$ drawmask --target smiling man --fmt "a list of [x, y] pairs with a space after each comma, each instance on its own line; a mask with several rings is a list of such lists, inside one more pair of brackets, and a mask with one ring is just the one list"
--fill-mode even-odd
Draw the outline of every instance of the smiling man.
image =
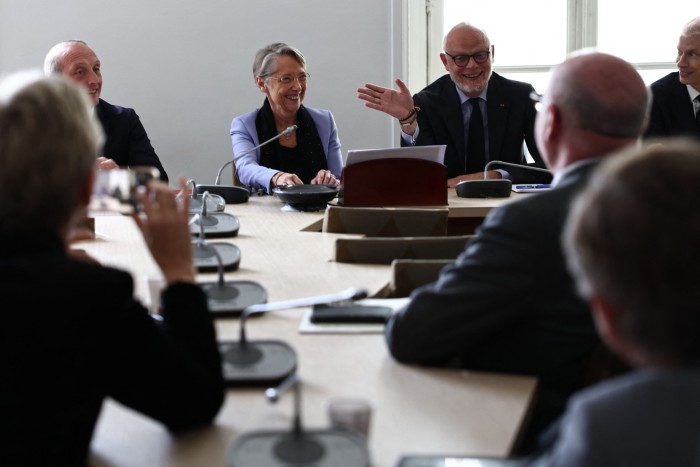
[[673, 72], [654, 82], [651, 86], [653, 97], [650, 123], [644, 137], [689, 136], [700, 139], [700, 17], [696, 17], [686, 24], [683, 29], [678, 42], [676, 60], [678, 71]]
[[45, 74], [62, 74], [86, 89], [95, 108], [106, 137], [103, 155], [98, 158], [102, 170], [133, 166], [150, 166], [159, 169], [161, 180], [168, 181], [168, 176], [160, 161], [140, 120], [134, 109], [112, 105], [100, 98], [103, 80], [101, 70], [101, 63], [94, 51], [83, 41], [72, 40], [59, 43], [52, 47], [45, 58], [44, 65]]
[[[483, 178], [483, 171], [487, 162], [495, 160], [518, 164], [527, 164], [523, 148], [524, 142], [538, 167], [544, 167], [534, 140], [533, 131], [536, 111], [529, 97], [534, 90], [531, 84], [505, 78], [492, 71], [495, 49], [484, 30], [466, 23], [460, 23], [453, 27], [445, 37], [440, 57], [448, 73], [441, 77], [413, 96], [402, 80], [396, 79], [398, 91], [370, 84], [358, 89], [358, 97], [365, 101], [367, 107], [384, 112], [399, 120], [402, 134], [402, 145], [446, 145], [445, 161], [448, 171], [448, 187], [453, 187], [460, 181]], [[506, 170], [490, 171], [489, 178], [509, 177], [514, 182], [549, 182], [550, 175], [510, 168]]]

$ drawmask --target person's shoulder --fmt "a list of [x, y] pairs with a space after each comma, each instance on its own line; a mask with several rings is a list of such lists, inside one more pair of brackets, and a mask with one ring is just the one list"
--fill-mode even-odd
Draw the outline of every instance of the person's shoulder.
[[499, 86], [503, 88], [511, 91], [515, 91], [528, 94], [534, 90], [534, 88], [531, 83], [510, 79], [493, 72], [489, 81], [489, 88], [493, 85]]
[[236, 116], [233, 118], [233, 122], [243, 122], [254, 121], [259, 111], [259, 109], [257, 108], [250, 111], [240, 115]]
[[112, 104], [102, 99], [99, 99], [98, 106], [98, 111], [104, 115], [115, 116], [125, 115], [130, 116], [135, 114], [135, 110], [132, 108]]
[[652, 82], [650, 86], [651, 90], [656, 93], [666, 90], [670, 90], [676, 88], [684, 88], [685, 86], [680, 81], [679, 72], [672, 72]]
[[416, 94], [416, 96], [422, 96], [437, 95], [442, 94], [446, 86], [455, 86], [449, 74], [445, 74], [428, 85]]

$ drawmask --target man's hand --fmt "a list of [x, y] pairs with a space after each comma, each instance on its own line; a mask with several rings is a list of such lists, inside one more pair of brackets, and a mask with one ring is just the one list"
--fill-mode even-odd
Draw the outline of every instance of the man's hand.
[[398, 91], [391, 89], [382, 87], [372, 84], [366, 84], [364, 88], [358, 88], [358, 98], [366, 101], [365, 106], [377, 110], [384, 112], [397, 119], [405, 119], [414, 108], [414, 103], [412, 95], [401, 79], [397, 78], [395, 81], [399, 89]]

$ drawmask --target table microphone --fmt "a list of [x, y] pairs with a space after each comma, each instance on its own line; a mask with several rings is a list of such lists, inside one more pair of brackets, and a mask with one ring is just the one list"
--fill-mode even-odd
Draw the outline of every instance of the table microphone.
[[222, 242], [218, 243], [206, 243], [201, 235], [199, 240], [195, 244], [195, 264], [201, 272], [209, 268], [203, 268], [202, 263], [207, 266], [213, 256], [218, 273], [217, 280], [212, 282], [198, 283], [207, 297], [207, 301], [210, 312], [217, 317], [231, 317], [239, 316], [244, 309], [252, 305], [267, 302], [267, 291], [259, 283], [247, 280], [226, 282], [224, 272], [229, 264], [234, 263], [229, 269], [237, 269], [240, 262], [241, 252], [236, 245]]
[[193, 235], [207, 236], [216, 237], [232, 237], [237, 235], [240, 228], [240, 221], [236, 216], [223, 212], [208, 213], [208, 200], [210, 196], [209, 192], [205, 191], [201, 196], [200, 213], [194, 213], [189, 222], [190, 226], [190, 233]]
[[[223, 274], [224, 270], [234, 270], [238, 269], [241, 258], [241, 253], [239, 248], [234, 244], [223, 242], [207, 242], [204, 228], [205, 222], [198, 222], [200, 218], [206, 216], [206, 206], [203, 204], [202, 214], [196, 214], [190, 222], [199, 224], [199, 233], [196, 241], [193, 242], [193, 261], [195, 266], [199, 272], [205, 272], [218, 271], [220, 276], [220, 280], [223, 280]], [[203, 196], [206, 200], [209, 192], [205, 192]]]
[[283, 301], [270, 303], [256, 304], [246, 307], [240, 315], [240, 338], [238, 342], [232, 341], [220, 342], [225, 381], [232, 385], [265, 385], [277, 383], [296, 370], [296, 355], [294, 350], [287, 344], [281, 341], [268, 340], [248, 341], [245, 332], [245, 324], [248, 317], [257, 314], [294, 308], [307, 307], [320, 304], [325, 304], [349, 300], [358, 300], [366, 297], [367, 293], [362, 290], [351, 288], [339, 293]]
[[233, 158], [222, 165], [218, 171], [214, 185], [201, 185], [197, 188], [199, 193], [206, 191], [222, 196], [227, 204], [240, 204], [248, 201], [251, 192], [245, 187], [229, 185], [220, 185], [220, 180], [222, 172], [226, 167], [233, 163], [238, 159], [284, 136], [289, 136], [297, 130], [297, 125], [291, 125], [277, 135], [238, 155], [234, 154]]
[[230, 450], [229, 465], [233, 467], [257, 467], [262, 465], [272, 467], [284, 467], [292, 465], [312, 465], [318, 467], [370, 467], [369, 454], [366, 440], [352, 431], [335, 429], [306, 430], [301, 427], [301, 384], [294, 371], [276, 387], [268, 388], [265, 392], [266, 399], [273, 403], [277, 402], [282, 394], [290, 388], [294, 390], [292, 429], [285, 431], [261, 431], [243, 434], [237, 437]]
[[[189, 179], [186, 183], [191, 189], [189, 212], [192, 213], [200, 211], [205, 203], [204, 194], [206, 190], [199, 192], [197, 184], [194, 179]], [[224, 211], [226, 203], [222, 197], [218, 195], [209, 194], [206, 200], [207, 209], [216, 212]], [[181, 190], [175, 199], [179, 199], [186, 195], [185, 191]]]
[[488, 179], [488, 172], [493, 165], [499, 164], [524, 170], [541, 172], [551, 174], [550, 170], [524, 165], [494, 160], [487, 163], [484, 169], [484, 180], [468, 180], [459, 182], [455, 187], [458, 196], [466, 198], [496, 198], [509, 197], [512, 189], [512, 181], [505, 179]]

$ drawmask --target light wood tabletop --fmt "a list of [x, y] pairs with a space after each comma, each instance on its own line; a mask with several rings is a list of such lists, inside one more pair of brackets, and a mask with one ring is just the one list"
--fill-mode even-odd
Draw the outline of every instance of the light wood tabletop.
[[[381, 333], [301, 334], [298, 327], [305, 309], [298, 308], [266, 314], [246, 321], [248, 340], [275, 339], [291, 344], [298, 356], [297, 371], [302, 387], [302, 424], [309, 429], [329, 428], [325, 406], [332, 397], [348, 396], [368, 399], [374, 408], [368, 440], [372, 466], [393, 467], [402, 454], [438, 454], [507, 456], [513, 447], [536, 387], [536, 380], [530, 377], [427, 368], [396, 363], [388, 353]], [[207, 240], [233, 243], [241, 249], [240, 269], [225, 274], [226, 281], [255, 280], [267, 290], [269, 302], [335, 293], [350, 287], [365, 289], [371, 295], [383, 289], [390, 280], [390, 266], [338, 263], [331, 261], [335, 239], [343, 234], [321, 233], [323, 212], [293, 212], [275, 197], [253, 195], [247, 203], [227, 206], [226, 211], [240, 219], [240, 232], [234, 237]], [[262, 430], [286, 430], [292, 427], [293, 396], [286, 393], [275, 405], [266, 401], [262, 388], [230, 388], [226, 401], [213, 426], [174, 438], [162, 426], [110, 400], [104, 405], [94, 436], [89, 464], [97, 466], [226, 466], [231, 443], [241, 434]], [[133, 221], [127, 216], [97, 216], [95, 220], [96, 240], [78, 245], [104, 263], [130, 271], [134, 277], [137, 295], [146, 303], [151, 301], [145, 277], [159, 274]], [[450, 215], [461, 217], [482, 217], [493, 207], [516, 198], [493, 200], [468, 200], [450, 196]], [[238, 340], [240, 321], [236, 318], [216, 318], [218, 340]], [[198, 274], [199, 282], [216, 280], [216, 273]]]

